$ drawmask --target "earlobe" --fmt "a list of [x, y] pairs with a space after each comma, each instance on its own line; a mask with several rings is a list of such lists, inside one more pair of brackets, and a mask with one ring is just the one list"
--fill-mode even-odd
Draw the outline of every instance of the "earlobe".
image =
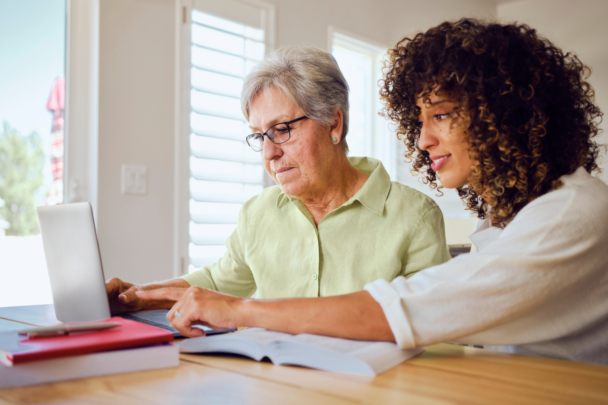
[[342, 133], [343, 121], [343, 115], [342, 110], [338, 108], [335, 113], [334, 116], [334, 122], [330, 127], [330, 133], [332, 133], [332, 143], [337, 144], [340, 142], [342, 136], [340, 134]]

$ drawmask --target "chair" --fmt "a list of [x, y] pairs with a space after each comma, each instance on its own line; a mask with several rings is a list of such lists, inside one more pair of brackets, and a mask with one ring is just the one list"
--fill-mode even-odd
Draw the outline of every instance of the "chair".
[[477, 227], [478, 219], [474, 217], [469, 218], [462, 218], [446, 219], [445, 221], [446, 239], [449, 250], [452, 257], [453, 258], [461, 254], [474, 252], [474, 248], [469, 237], [475, 230]]

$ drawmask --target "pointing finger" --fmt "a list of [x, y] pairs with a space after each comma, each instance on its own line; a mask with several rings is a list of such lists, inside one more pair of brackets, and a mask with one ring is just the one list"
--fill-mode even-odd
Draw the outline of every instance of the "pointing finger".
[[190, 337], [201, 337], [206, 335], [205, 331], [201, 329], [193, 326], [197, 324], [201, 322], [195, 321], [196, 317], [192, 318], [191, 316], [182, 314], [180, 318], [176, 318], [174, 317], [170, 324], [179, 331], [183, 336]]
[[158, 289], [146, 291], [139, 291], [135, 292], [138, 298], [145, 300], [163, 300], [178, 301], [183, 296], [187, 289], [183, 288], [161, 288], [163, 289]]

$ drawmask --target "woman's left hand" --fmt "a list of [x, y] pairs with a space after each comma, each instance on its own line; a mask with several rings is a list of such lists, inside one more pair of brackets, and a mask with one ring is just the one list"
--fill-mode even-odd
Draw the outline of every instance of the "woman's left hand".
[[189, 337], [197, 337], [204, 336], [205, 332], [201, 329], [193, 327], [193, 325], [202, 325], [217, 329], [235, 328], [240, 326], [238, 320], [239, 306], [244, 299], [197, 287], [191, 287], [187, 289], [169, 288], [135, 292], [138, 298], [145, 300], [172, 300], [177, 301], [168, 313], [167, 318], [176, 329], [183, 335]]

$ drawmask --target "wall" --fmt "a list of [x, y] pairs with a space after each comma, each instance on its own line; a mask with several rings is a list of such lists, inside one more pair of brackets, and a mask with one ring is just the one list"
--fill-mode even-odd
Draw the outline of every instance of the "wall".
[[305, 2], [290, 0], [265, 0], [277, 6], [277, 45], [298, 44], [308, 44], [327, 50], [328, 39], [327, 26], [332, 25], [337, 28], [387, 46], [391, 46], [406, 35], [432, 26], [449, 19], [456, 19], [466, 16], [489, 18], [496, 18], [496, 6], [492, 0], [427, 0], [423, 1], [401, 0], [309, 0]]
[[382, 12], [378, 4], [382, 4], [385, 0], [376, 1], [364, 0], [309, 0], [305, 2], [289, 0], [267, 0], [265, 2], [276, 5], [276, 47], [292, 44], [303, 44], [310, 45], [327, 50], [328, 46], [328, 25], [333, 25], [339, 28], [367, 38], [380, 44], [390, 45], [391, 41], [390, 28], [386, 21], [390, 14]]
[[[168, 278], [172, 275], [173, 244], [174, 98], [175, 82], [175, 4], [173, 0], [101, 0], [100, 5], [99, 107], [99, 162], [98, 235], [106, 277], [119, 276], [135, 282]], [[148, 193], [142, 196], [121, 194], [121, 164], [135, 164], [148, 166]]]
[[[498, 5], [497, 10], [498, 17], [504, 22], [518, 21], [529, 24], [544, 36], [566, 51], [575, 53], [583, 63], [591, 67], [592, 71], [589, 81], [596, 91], [596, 102], [603, 112], [608, 112], [608, 49], [606, 45], [608, 37], [608, 1], [602, 0], [580, 0], [575, 2], [570, 0], [526, 0], [517, 2], [502, 4]], [[608, 144], [607, 124], [605, 119], [601, 126], [605, 132], [596, 139], [601, 144]], [[608, 182], [608, 159], [604, 157], [602, 166], [604, 171], [602, 179]]]
[[393, 4], [394, 13], [392, 13], [391, 36], [395, 43], [406, 35], [410, 35], [416, 32], [425, 30], [442, 22], [448, 20], [456, 20], [464, 17], [468, 17], [486, 19], [492, 19], [496, 18], [496, 5], [494, 0], [460, 0], [456, 1], [436, 0], [427, 0], [423, 1], [387, 1]]

